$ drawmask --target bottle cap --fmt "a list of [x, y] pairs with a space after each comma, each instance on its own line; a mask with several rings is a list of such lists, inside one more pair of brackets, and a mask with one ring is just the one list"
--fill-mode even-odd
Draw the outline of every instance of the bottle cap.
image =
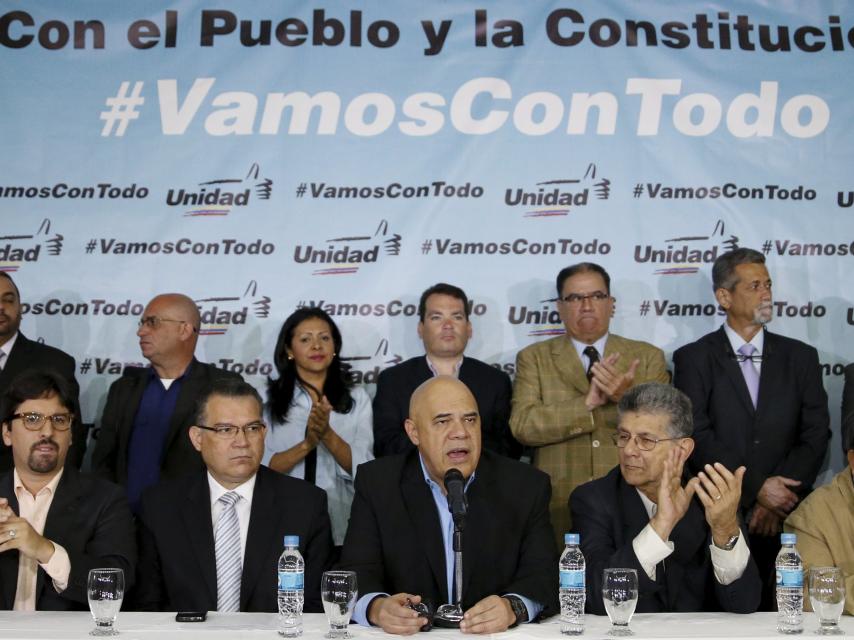
[[797, 536], [793, 533], [782, 533], [780, 537], [781, 540], [781, 544], [796, 544]]
[[289, 547], [287, 546], [299, 547], [299, 536], [295, 535], [285, 535], [284, 538], [284, 546]]
[[574, 544], [576, 545], [580, 543], [580, 534], [576, 533], [565, 533], [564, 540], [565, 544]]

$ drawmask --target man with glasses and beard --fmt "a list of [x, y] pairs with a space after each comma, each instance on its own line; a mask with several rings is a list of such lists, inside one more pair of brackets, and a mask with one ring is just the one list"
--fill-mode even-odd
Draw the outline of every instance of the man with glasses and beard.
[[800, 341], [769, 332], [765, 327], [773, 315], [771, 282], [763, 253], [742, 247], [718, 256], [712, 268], [713, 289], [718, 303], [726, 312], [726, 322], [717, 330], [677, 350], [673, 357], [675, 386], [688, 395], [693, 405], [695, 452], [689, 463], [696, 471], [716, 461], [731, 469], [746, 465], [741, 494], [742, 516], [748, 527], [752, 550], [766, 585], [761, 608], [768, 610], [773, 607], [773, 562], [779, 547], [778, 535], [784, 519], [811, 490], [826, 453], [830, 433], [827, 399], [816, 349]]
[[114, 567], [123, 569], [127, 588], [133, 587], [136, 556], [132, 518], [122, 488], [99, 478], [79, 473], [74, 466], [65, 464], [72, 438], [71, 429], [76, 413], [76, 398], [67, 382], [52, 372], [32, 371], [15, 378], [0, 400], [3, 442], [12, 449], [14, 469], [0, 477], [0, 609], [33, 610], [87, 610], [87, 579], [90, 568]]

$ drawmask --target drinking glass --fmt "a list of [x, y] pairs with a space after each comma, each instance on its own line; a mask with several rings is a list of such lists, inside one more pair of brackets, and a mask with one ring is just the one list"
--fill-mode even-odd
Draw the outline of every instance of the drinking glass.
[[819, 627], [816, 633], [822, 635], [839, 635], [843, 633], [838, 624], [842, 613], [845, 601], [845, 586], [840, 569], [836, 567], [812, 567], [809, 572], [808, 585], [810, 603], [819, 620]]
[[348, 631], [348, 626], [358, 595], [356, 574], [352, 571], [328, 571], [323, 573], [321, 583], [321, 597], [325, 613], [329, 622], [329, 630], [324, 637], [328, 639], [348, 639], [353, 637]]
[[620, 637], [635, 635], [629, 628], [629, 623], [634, 612], [638, 598], [638, 579], [636, 570], [628, 568], [609, 568], [604, 570], [602, 594], [605, 608], [612, 625], [608, 635]]
[[113, 627], [122, 603], [125, 587], [123, 570], [119, 568], [100, 568], [90, 570], [87, 583], [87, 592], [89, 607], [95, 623], [95, 627], [89, 634], [95, 636], [111, 636], [118, 635], [118, 631]]

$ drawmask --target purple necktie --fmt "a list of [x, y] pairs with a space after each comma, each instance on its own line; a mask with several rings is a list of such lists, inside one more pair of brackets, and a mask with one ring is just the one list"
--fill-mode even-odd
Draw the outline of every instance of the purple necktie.
[[752, 361], [751, 357], [756, 351], [755, 347], [750, 343], [746, 343], [739, 348], [739, 353], [745, 357], [740, 363], [741, 370], [743, 374], [754, 408], [757, 406], [757, 402], [759, 385], [759, 375]]

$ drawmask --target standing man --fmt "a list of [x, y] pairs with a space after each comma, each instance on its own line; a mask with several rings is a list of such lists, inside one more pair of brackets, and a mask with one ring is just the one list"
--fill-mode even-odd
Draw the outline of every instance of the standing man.
[[[830, 434], [827, 403], [816, 349], [796, 340], [768, 332], [764, 327], [772, 318], [772, 285], [763, 253], [742, 247], [717, 257], [712, 270], [713, 287], [718, 304], [726, 311], [726, 322], [717, 330], [677, 350], [673, 355], [675, 385], [689, 396], [693, 405], [696, 451], [691, 464], [696, 469], [717, 461], [729, 468], [747, 466], [742, 488], [741, 505], [751, 538], [751, 546], [762, 576], [773, 576], [774, 559], [779, 548], [778, 535], [786, 516], [810, 490], [824, 458]], [[763, 609], [773, 606], [773, 580], [765, 586]]]
[[615, 300], [611, 295], [609, 274], [595, 263], [579, 263], [560, 270], [557, 279], [558, 309], [567, 334], [525, 347], [517, 356], [511, 428], [517, 440], [523, 444], [535, 447], [534, 465], [550, 474], [552, 486], [551, 517], [560, 540], [572, 525], [567, 504], [570, 493], [576, 486], [602, 476], [618, 462], [617, 449], [611, 439], [617, 425], [617, 404], [625, 392], [634, 385], [647, 381], [668, 382], [669, 378], [662, 351], [648, 343], [630, 340], [608, 332]]
[[191, 446], [188, 435], [198, 397], [206, 392], [215, 381], [225, 378], [241, 378], [237, 374], [197, 361], [194, 356], [200, 325], [199, 311], [194, 302], [185, 295], [172, 293], [155, 296], [148, 304], [139, 322], [137, 333], [142, 354], [152, 365], [146, 368], [127, 367], [120, 378], [111, 385], [102, 417], [92, 462], [94, 470], [105, 477], [125, 486], [132, 510], [136, 512], [142, 491], [164, 477], [168, 478], [203, 469], [203, 464], [198, 451]]
[[[40, 369], [49, 369], [55, 371], [68, 381], [75, 406], [78, 406], [79, 387], [75, 378], [76, 365], [73, 357], [58, 349], [26, 338], [19, 330], [21, 319], [21, 305], [20, 294], [16, 284], [6, 272], [0, 271], [0, 395], [4, 392], [16, 376], [25, 371]], [[78, 412], [72, 424], [73, 442], [68, 453], [68, 463], [78, 469], [82, 463], [86, 448], [86, 429]], [[0, 472], [11, 470], [13, 466], [11, 450], [4, 444], [0, 444]]]
[[445, 283], [439, 283], [423, 291], [419, 303], [418, 335], [424, 343], [425, 354], [406, 361], [380, 372], [373, 407], [374, 435], [374, 452], [376, 457], [410, 451], [414, 448], [404, 429], [411, 395], [420, 384], [434, 376], [447, 375], [460, 379], [471, 391], [476, 399], [481, 413], [483, 445], [485, 449], [518, 459], [521, 454], [521, 447], [510, 432], [509, 421], [512, 386], [508, 374], [463, 353], [472, 334], [469, 299], [461, 288]]
[[81, 474], [72, 466], [65, 464], [70, 446], [77, 399], [66, 381], [51, 371], [32, 371], [19, 376], [0, 397], [0, 417], [3, 441], [12, 451], [15, 469], [0, 476], [0, 609], [32, 610], [84, 610], [88, 609], [87, 582], [89, 570], [100, 567], [116, 567], [123, 569], [127, 590], [134, 585], [136, 557], [132, 516], [121, 488], [97, 477]]
[[277, 569], [285, 535], [299, 535], [299, 548], [305, 560], [305, 610], [312, 612], [322, 612], [319, 589], [321, 576], [331, 559], [332, 539], [325, 492], [305, 481], [274, 472], [261, 465], [266, 427], [262, 420], [263, 403], [256, 389], [238, 378], [216, 381], [198, 403], [198, 413], [187, 438], [202, 457], [207, 470], [181, 479], [164, 481], [144, 493], [140, 513], [140, 578], [136, 605], [144, 610], [277, 612]]
[[445, 476], [452, 467], [463, 476], [468, 515], [462, 534], [462, 582], [461, 605], [465, 613], [460, 629], [465, 633], [497, 633], [522, 622], [530, 622], [557, 613], [557, 554], [548, 514], [550, 486], [546, 475], [522, 463], [481, 449], [480, 418], [474, 396], [460, 380], [441, 375], [422, 384], [412, 396], [406, 431], [415, 448], [409, 453], [385, 457], [361, 465], [355, 481], [355, 495], [340, 567], [357, 571], [360, 597], [353, 616], [356, 622], [378, 626], [388, 633], [413, 634], [428, 622], [406, 605], [429, 599], [435, 607], [453, 601], [454, 579], [453, 524], [446, 495]]

